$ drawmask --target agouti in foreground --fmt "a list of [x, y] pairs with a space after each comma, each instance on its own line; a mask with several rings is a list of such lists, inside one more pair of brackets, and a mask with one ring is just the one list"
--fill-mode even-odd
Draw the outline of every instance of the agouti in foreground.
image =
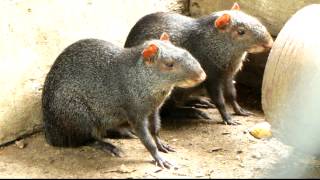
[[102, 141], [108, 129], [113, 129], [129, 123], [138, 137], [154, 158], [157, 164], [163, 167], [171, 167], [170, 163], [161, 157], [158, 151], [168, 152], [174, 150], [168, 146], [162, 143], [159, 137], [160, 122], [159, 109], [172, 90], [174, 86], [183, 87], [190, 87], [198, 84], [206, 78], [205, 73], [196, 59], [186, 50], [176, 47], [169, 42], [167, 34], [163, 34], [160, 40], [150, 40], [136, 47], [124, 49], [102, 40], [94, 39], [81, 40], [69, 46], [58, 56], [46, 78], [42, 96], [42, 103], [45, 137], [48, 143], [54, 146], [67, 147], [76, 147], [95, 141], [95, 145], [119, 157], [121, 151], [110, 143]]
[[[226, 111], [225, 103], [225, 99], [230, 102], [236, 114], [246, 116], [252, 114], [239, 106], [236, 99], [236, 90], [233, 82], [233, 78], [240, 69], [247, 53], [258, 53], [270, 49], [273, 43], [273, 39], [265, 27], [255, 18], [241, 11], [239, 5], [235, 3], [231, 10], [219, 11], [203, 17], [195, 19], [178, 14], [160, 12], [147, 15], [140, 19], [131, 30], [126, 40], [125, 47], [130, 47], [140, 44], [144, 41], [158, 36], [163, 31], [168, 32], [171, 38], [172, 43], [180, 47], [187, 49], [200, 63], [207, 75], [207, 79], [199, 87], [204, 87], [213, 103], [218, 109], [223, 119], [226, 124], [237, 124]], [[180, 101], [191, 93], [193, 89], [182, 89], [176, 88], [169, 99], [163, 106], [161, 111], [161, 115], [171, 114], [172, 115], [196, 118], [209, 118], [206, 113], [195, 108], [191, 107], [178, 108], [177, 105]]]

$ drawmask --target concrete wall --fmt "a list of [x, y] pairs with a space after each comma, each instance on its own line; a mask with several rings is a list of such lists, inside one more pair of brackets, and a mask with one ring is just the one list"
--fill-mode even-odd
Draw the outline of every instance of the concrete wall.
[[37, 129], [41, 128], [41, 91], [45, 76], [58, 54], [68, 45], [82, 38], [99, 38], [107, 40], [122, 46], [130, 29], [139, 18], [149, 13], [157, 11], [167, 11], [174, 10], [180, 12], [184, 12], [184, 0], [138, 0], [5, 0], [0, 2], [0, 115], [0, 145], [7, 142], [14, 140], [18, 137], [32, 132]]

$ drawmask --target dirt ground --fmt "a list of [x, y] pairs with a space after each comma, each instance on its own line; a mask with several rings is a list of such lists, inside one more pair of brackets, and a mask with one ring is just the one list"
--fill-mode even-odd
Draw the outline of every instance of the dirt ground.
[[163, 125], [160, 133], [163, 140], [175, 148], [176, 152], [171, 152], [167, 154], [161, 153], [166, 159], [174, 163], [179, 168], [175, 169], [162, 169], [156, 166], [150, 155], [138, 139], [115, 139], [109, 140], [124, 151], [125, 157], [113, 157], [99, 150], [89, 146], [85, 146], [78, 148], [59, 148], [48, 145], [45, 140], [42, 132], [33, 135], [23, 140], [26, 145], [24, 148], [19, 148], [17, 144], [13, 144], [0, 148], [0, 178], [255, 178], [264, 177], [268, 174], [269, 170], [284, 159], [290, 154], [291, 148], [283, 144], [274, 138], [264, 139], [256, 139], [247, 132], [249, 128], [258, 123], [264, 121], [264, 117], [261, 111], [250, 109], [256, 115], [248, 117], [232, 116], [243, 124], [236, 126], [227, 126], [221, 123], [221, 118], [216, 108], [206, 110], [211, 114], [213, 120], [209, 122], [197, 120], [190, 121], [184, 120], [166, 120], [162, 122]]

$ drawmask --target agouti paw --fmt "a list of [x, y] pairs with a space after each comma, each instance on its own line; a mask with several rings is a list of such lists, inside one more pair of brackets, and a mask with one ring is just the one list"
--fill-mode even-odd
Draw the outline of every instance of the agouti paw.
[[112, 149], [111, 153], [113, 156], [120, 157], [124, 157], [124, 153], [121, 149], [117, 148], [113, 149]]
[[173, 164], [159, 156], [159, 157], [155, 159], [156, 165], [162, 168], [172, 169], [170, 168], [173, 167]]
[[228, 120], [224, 121], [224, 124], [227, 125], [240, 125], [242, 124], [238, 122], [233, 120]]
[[235, 115], [246, 116], [254, 115], [255, 114], [251, 112], [242, 108], [239, 109], [239, 110], [235, 112]]
[[172, 147], [167, 144], [162, 143], [158, 143], [157, 146], [159, 151], [166, 153], [171, 152], [175, 152], [175, 151]]
[[119, 157], [123, 157], [124, 156], [124, 152], [123, 151], [112, 144], [107, 142], [99, 141], [98, 141], [94, 143], [94, 146], [109, 154], [113, 156]]
[[194, 98], [190, 98], [190, 100], [189, 100], [184, 104], [187, 106], [191, 106], [197, 108], [207, 108], [205, 109], [211, 108], [215, 108], [215, 106], [212, 102], [211, 103], [209, 98], [201, 97], [192, 97]]

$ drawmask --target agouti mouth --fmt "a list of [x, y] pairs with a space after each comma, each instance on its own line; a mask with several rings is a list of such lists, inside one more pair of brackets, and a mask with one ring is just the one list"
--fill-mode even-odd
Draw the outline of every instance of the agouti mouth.
[[179, 87], [182, 88], [189, 88], [195, 86], [200, 83], [200, 82], [192, 80], [187, 80], [182, 82], [176, 85]]
[[266, 43], [259, 45], [255, 45], [251, 47], [251, 48], [246, 51], [249, 53], [255, 54], [258, 53], [265, 52], [271, 49], [273, 45], [273, 41], [272, 39], [270, 40]]
[[203, 72], [201, 72], [200, 75], [199, 75], [195, 78], [186, 80], [181, 83], [177, 84], [178, 87], [184, 88], [188, 88], [193, 87], [199, 84], [205, 80], [206, 78], [206, 74]]
[[248, 53], [255, 54], [260, 53], [266, 51], [266, 48], [263, 46], [254, 46], [247, 50]]
[[207, 76], [205, 72], [203, 70], [200, 74], [199, 78], [196, 79], [196, 81], [200, 81], [201, 82], [205, 80]]

